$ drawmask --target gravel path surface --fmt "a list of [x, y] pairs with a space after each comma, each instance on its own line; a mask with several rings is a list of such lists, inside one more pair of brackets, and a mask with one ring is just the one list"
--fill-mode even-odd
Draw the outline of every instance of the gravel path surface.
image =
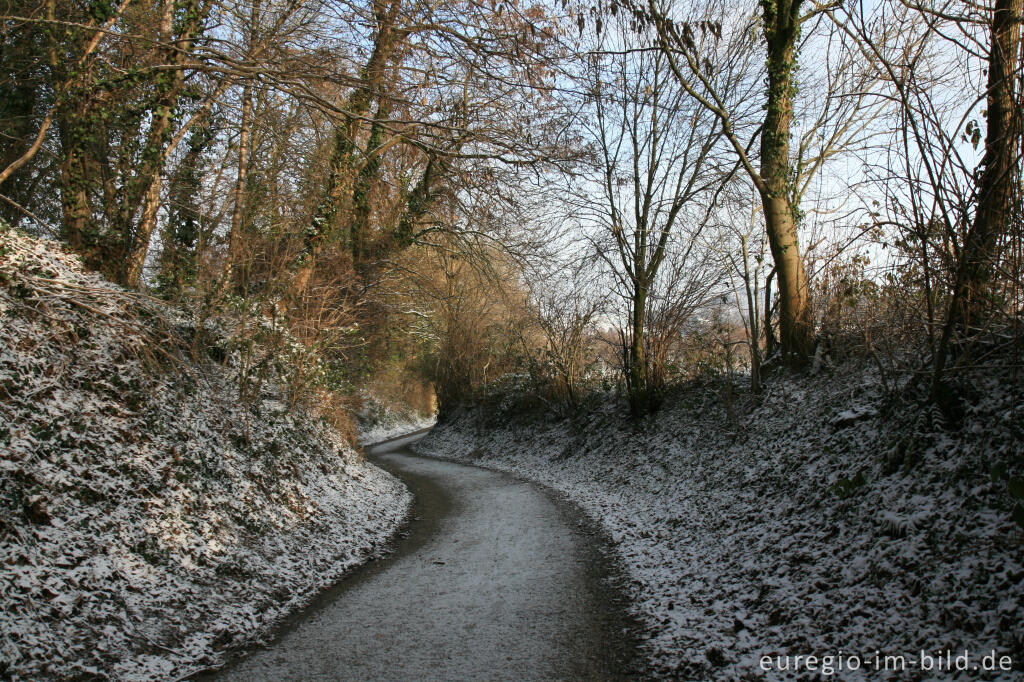
[[214, 679], [253, 682], [263, 680], [602, 680], [626, 678], [634, 657], [633, 623], [626, 617], [623, 596], [608, 583], [610, 563], [602, 551], [603, 542], [580, 513], [534, 485], [490, 470], [414, 456], [406, 448], [418, 435], [373, 446], [369, 458], [402, 479], [414, 493], [413, 517], [393, 555], [363, 568], [331, 590], [289, 626], [276, 641], [221, 671]]

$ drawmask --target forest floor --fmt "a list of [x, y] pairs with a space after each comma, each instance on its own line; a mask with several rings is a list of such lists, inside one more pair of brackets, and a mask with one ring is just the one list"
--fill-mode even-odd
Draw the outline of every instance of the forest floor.
[[[873, 371], [850, 366], [825, 375], [773, 378], [762, 398], [754, 399], [737, 382], [709, 381], [679, 389], [657, 415], [638, 423], [627, 418], [623, 401], [609, 392], [572, 418], [557, 418], [548, 407], [506, 394], [447, 415], [415, 448], [416, 452], [489, 467], [543, 483], [567, 496], [606, 530], [628, 570], [635, 612], [645, 626], [643, 652], [660, 676], [680, 679], [814, 679], [835, 674], [841, 679], [1020, 679], [1024, 664], [1024, 545], [1006, 480], [1006, 467], [1020, 461], [1024, 440], [1021, 400], [997, 378], [976, 380], [976, 390], [950, 416], [885, 395]], [[956, 665], [967, 651], [966, 670], [938, 670], [935, 665]]]
[[405, 481], [416, 496], [411, 516], [392, 555], [367, 565], [323, 595], [297, 621], [286, 626], [280, 639], [206, 679], [261, 681], [294, 680], [603, 680], [628, 679], [636, 651], [635, 624], [627, 615], [627, 604], [602, 540], [579, 511], [529, 482], [479, 468], [414, 456], [405, 448], [410, 439], [399, 439], [368, 450], [369, 458]]
[[[188, 339], [201, 332], [186, 313], [112, 285], [51, 244], [4, 230], [0, 235], [0, 679], [175, 679], [223, 661], [231, 651], [257, 642], [347, 572], [382, 552], [406, 516], [412, 496], [398, 480], [365, 460], [322, 420], [284, 404], [280, 388], [271, 381], [246, 401], [240, 401], [230, 350], [215, 362], [188, 353]], [[210, 323], [202, 330], [216, 342], [222, 332]]]

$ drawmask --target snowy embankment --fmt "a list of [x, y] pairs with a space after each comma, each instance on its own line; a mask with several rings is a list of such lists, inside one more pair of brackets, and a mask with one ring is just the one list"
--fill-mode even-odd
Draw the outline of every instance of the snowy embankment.
[[[647, 626], [646, 652], [660, 675], [684, 679], [776, 679], [835, 674], [840, 679], [1019, 679], [1024, 665], [1024, 551], [1020, 527], [1011, 519], [1012, 502], [1000, 466], [1019, 466], [1024, 438], [1019, 402], [997, 380], [980, 384], [955, 433], [938, 412], [884, 400], [872, 373], [852, 369], [845, 377], [775, 380], [759, 405], [742, 400], [735, 389], [720, 384], [691, 387], [670, 399], [668, 407], [645, 423], [631, 424], [613, 400], [575, 420], [555, 420], [538, 411], [517, 411], [502, 403], [460, 410], [444, 419], [415, 449], [514, 473], [562, 491], [605, 527], [630, 573], [635, 608]], [[921, 653], [969, 650], [971, 667], [992, 651], [1012, 658], [1014, 671], [921, 673]], [[818, 656], [812, 667], [789, 659], [789, 673], [779, 673], [787, 655]], [[860, 671], [851, 673], [851, 656], [859, 656]], [[884, 656], [906, 656], [903, 671], [898, 661]]]
[[369, 394], [363, 396], [364, 408], [358, 416], [358, 441], [365, 446], [370, 445], [434, 426], [436, 422], [436, 415], [423, 416], [408, 408], [400, 409], [384, 403]]
[[221, 662], [232, 649], [261, 639], [278, 623], [349, 569], [377, 554], [406, 515], [412, 497], [399, 481], [361, 459], [336, 432], [311, 416], [287, 410], [267, 392], [243, 405], [225, 366], [190, 359], [186, 339], [196, 336], [195, 325], [157, 303], [111, 285], [50, 244], [0, 229], [0, 678], [23, 679], [78, 678], [173, 679]]

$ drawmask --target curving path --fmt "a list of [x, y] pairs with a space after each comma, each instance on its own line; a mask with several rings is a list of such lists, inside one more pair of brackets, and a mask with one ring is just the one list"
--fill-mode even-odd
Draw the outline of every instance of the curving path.
[[625, 678], [635, 649], [621, 596], [607, 583], [607, 563], [600, 542], [580, 515], [529, 483], [485, 469], [415, 456], [405, 448], [417, 435], [370, 448], [369, 458], [405, 481], [416, 496], [412, 520], [393, 554], [360, 570], [328, 592], [273, 643], [228, 667], [210, 679], [254, 681], [271, 680], [601, 680]]

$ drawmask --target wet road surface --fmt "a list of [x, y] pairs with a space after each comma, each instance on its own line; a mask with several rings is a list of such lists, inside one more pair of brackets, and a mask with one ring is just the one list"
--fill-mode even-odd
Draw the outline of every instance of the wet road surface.
[[635, 647], [622, 596], [608, 584], [609, 563], [600, 550], [601, 540], [577, 511], [534, 485], [485, 469], [415, 456], [406, 448], [418, 435], [369, 448], [368, 458], [405, 481], [416, 496], [411, 519], [391, 556], [363, 567], [321, 596], [316, 604], [284, 627], [277, 640], [205, 679], [254, 681], [307, 680], [604, 680], [627, 678]]

